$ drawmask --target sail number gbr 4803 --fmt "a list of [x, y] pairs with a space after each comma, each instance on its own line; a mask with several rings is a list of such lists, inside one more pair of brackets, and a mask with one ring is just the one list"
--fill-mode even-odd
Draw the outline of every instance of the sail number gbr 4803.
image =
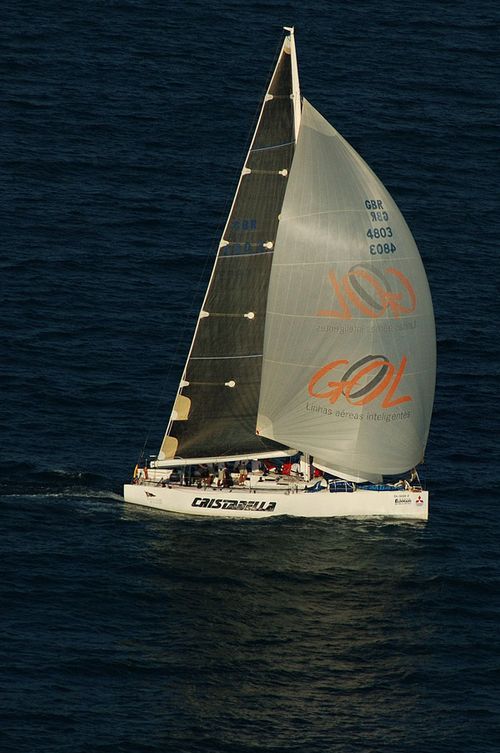
[[[393, 240], [394, 234], [391, 225], [382, 225], [384, 226], [369, 228], [365, 234], [369, 239], [377, 242], [369, 244], [369, 253], [374, 256], [379, 255], [396, 253], [397, 247]], [[364, 204], [365, 208], [369, 210], [370, 219], [372, 223], [387, 223], [389, 220], [389, 214], [384, 207], [383, 201], [379, 199], [365, 199]]]

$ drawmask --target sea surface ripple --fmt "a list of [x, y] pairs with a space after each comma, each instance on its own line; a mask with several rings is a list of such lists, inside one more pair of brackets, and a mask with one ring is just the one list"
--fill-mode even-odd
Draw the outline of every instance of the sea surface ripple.
[[[489, 1], [427, 3], [276, 2], [161, 3], [156, 0], [6, 1], [2, 4], [0, 202], [2, 235], [0, 328], [2, 399], [0, 486], [1, 539], [0, 749], [8, 753], [358, 753], [497, 753], [499, 749], [499, 555], [497, 389], [499, 372], [496, 318], [498, 222], [498, 6]], [[151, 453], [158, 449], [222, 228], [284, 24], [295, 24], [302, 86], [305, 95], [365, 158], [397, 200], [417, 240], [432, 289], [438, 332], [438, 384], [424, 476], [432, 498], [429, 524], [278, 519], [245, 522], [188, 519], [124, 506], [120, 493], [147, 437]]]

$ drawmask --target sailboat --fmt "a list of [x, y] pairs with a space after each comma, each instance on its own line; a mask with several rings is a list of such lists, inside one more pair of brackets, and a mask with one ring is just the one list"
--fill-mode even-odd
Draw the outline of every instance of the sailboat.
[[136, 466], [133, 479], [124, 486], [124, 501], [176, 513], [217, 517], [258, 518], [283, 515], [311, 517], [378, 516], [427, 520], [428, 492], [420, 484], [417, 468], [424, 456], [433, 405], [436, 364], [434, 315], [428, 283], [416, 244], [393, 198], [361, 157], [300, 93], [294, 29], [285, 27], [285, 36], [260, 112], [219, 247], [164, 438], [156, 458]]

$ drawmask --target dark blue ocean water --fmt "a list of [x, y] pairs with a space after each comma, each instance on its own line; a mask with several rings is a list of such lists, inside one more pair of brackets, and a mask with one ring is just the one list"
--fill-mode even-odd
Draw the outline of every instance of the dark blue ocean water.
[[[493, 315], [498, 296], [498, 11], [496, 2], [326, 2], [160, 2], [156, 0], [3, 0], [2, 9], [0, 140], [1, 182], [1, 405], [0, 750], [10, 753], [286, 753], [492, 753], [500, 750], [498, 435], [498, 329]], [[429, 277], [437, 318], [439, 366], [436, 402], [424, 473], [432, 497], [429, 525], [280, 519], [264, 522], [189, 520], [123, 506], [118, 495], [148, 436], [151, 453], [158, 448], [221, 230], [284, 25], [295, 23], [303, 92], [371, 164], [398, 202], [417, 240]]]

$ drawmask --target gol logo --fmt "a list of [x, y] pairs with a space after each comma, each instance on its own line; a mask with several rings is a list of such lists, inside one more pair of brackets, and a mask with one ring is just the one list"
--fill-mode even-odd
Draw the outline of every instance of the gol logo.
[[339, 309], [317, 311], [318, 316], [334, 317], [346, 320], [352, 318], [351, 308], [371, 318], [380, 318], [388, 308], [396, 319], [402, 314], [412, 313], [416, 307], [416, 296], [413, 288], [407, 277], [400, 271], [393, 267], [385, 269], [384, 273], [364, 264], [359, 264], [352, 267], [339, 282], [334, 272], [329, 272], [328, 276], [339, 304]]
[[413, 400], [410, 395], [394, 396], [406, 368], [407, 359], [404, 355], [398, 368], [383, 355], [370, 355], [359, 360], [344, 372], [343, 376], [338, 381], [327, 381], [333, 371], [342, 365], [349, 365], [349, 361], [342, 359], [333, 361], [320, 368], [309, 381], [308, 390], [311, 397], [327, 400], [334, 405], [342, 394], [351, 405], [360, 406], [370, 403], [385, 392], [381, 405], [385, 409]]

